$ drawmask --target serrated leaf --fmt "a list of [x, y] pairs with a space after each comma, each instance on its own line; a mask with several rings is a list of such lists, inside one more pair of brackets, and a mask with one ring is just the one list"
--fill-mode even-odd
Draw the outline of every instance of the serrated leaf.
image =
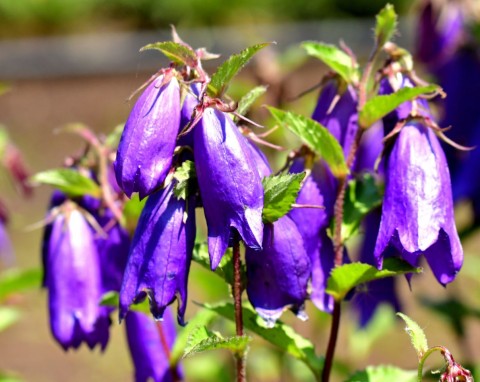
[[[232, 285], [234, 281], [233, 264], [233, 252], [231, 248], [228, 248], [226, 252], [222, 258], [218, 266], [214, 272], [218, 276], [224, 280], [230, 285]], [[210, 259], [208, 251], [208, 245], [205, 243], [195, 243], [192, 258], [193, 262], [194, 261], [206, 269], [211, 271], [210, 263]], [[245, 283], [246, 279], [246, 269], [244, 264], [242, 264], [241, 274], [242, 282]]]
[[20, 317], [20, 312], [16, 309], [9, 307], [0, 307], [0, 332], [17, 322]]
[[177, 64], [184, 65], [194, 68], [197, 66], [197, 56], [194, 50], [188, 46], [178, 43], [170, 41], [166, 41], [164, 42], [160, 42], [149, 44], [141, 48], [140, 51], [141, 52], [148, 50], [158, 50], [162, 52], [168, 59]]
[[375, 267], [371, 265], [357, 262], [343, 265], [334, 269], [331, 274], [328, 280], [326, 292], [334, 297], [335, 301], [342, 301], [348, 293], [351, 290], [357, 286], [367, 282], [377, 280], [382, 278], [411, 273], [420, 273], [422, 269], [413, 267], [404, 261], [398, 258], [386, 258], [383, 263], [383, 269], [379, 270]]
[[407, 87], [399, 89], [397, 92], [389, 95], [378, 95], [368, 100], [359, 114], [359, 125], [363, 128], [367, 128], [391, 112], [403, 103], [412, 100], [420, 95], [434, 92], [439, 89], [437, 85], [428, 85], [430, 86], [418, 87], [413, 87], [411, 88]]
[[195, 192], [197, 183], [197, 178], [195, 166], [194, 162], [189, 160], [185, 160], [180, 167], [177, 167], [173, 176], [177, 181], [177, 183], [174, 188], [174, 193], [177, 198], [187, 200], [188, 196]]
[[72, 169], [66, 168], [59, 168], [45, 171], [38, 173], [31, 177], [31, 181], [52, 186], [72, 197], [76, 197], [85, 195], [89, 195], [99, 198], [101, 195], [101, 191], [100, 186], [91, 179]]
[[374, 177], [370, 174], [365, 174], [359, 179], [351, 180], [348, 184], [345, 196], [344, 213], [342, 228], [342, 239], [345, 241], [354, 235], [358, 230], [363, 217], [376, 207], [382, 204], [383, 190], [377, 185]]
[[199, 327], [204, 327], [209, 325], [215, 319], [216, 315], [212, 310], [203, 309], [195, 314], [195, 316], [189, 320], [188, 325], [186, 326], [178, 332], [174, 345], [171, 351], [170, 359], [171, 365], [176, 365], [180, 360], [187, 346], [187, 343], [192, 333]]
[[347, 53], [333, 45], [312, 41], [302, 42], [302, 45], [309, 55], [319, 59], [327, 65], [331, 69], [337, 73], [348, 83], [357, 82], [359, 78], [358, 65]]
[[[272, 328], [267, 328], [262, 320], [251, 307], [244, 305], [242, 309], [244, 327], [256, 334], [288, 354], [304, 362], [317, 377], [321, 376], [321, 371], [323, 367], [323, 359], [316, 356], [313, 344], [307, 339], [296, 333], [294, 329], [278, 320]], [[234, 322], [235, 321], [234, 312], [234, 308], [232, 303], [220, 303], [222, 304], [211, 305], [207, 304], [205, 307]]]
[[208, 88], [209, 96], [221, 98], [226, 91], [230, 82], [233, 78], [248, 62], [257, 52], [270, 44], [271, 43], [264, 43], [251, 46], [238, 53], [231, 56], [222, 64], [212, 76]]
[[428, 349], [428, 345], [426, 337], [424, 332], [422, 328], [418, 324], [405, 314], [398, 312], [397, 315], [403, 319], [407, 325], [405, 329], [407, 333], [410, 337], [412, 344], [417, 353], [419, 360], [420, 360]]
[[[101, 306], [105, 306], [114, 308], [118, 308], [119, 304], [119, 293], [115, 291], [110, 291], [103, 294], [100, 299], [99, 304]], [[129, 309], [133, 311], [141, 312], [150, 315], [150, 311], [148, 299], [143, 300], [143, 301], [136, 304], [132, 304]]]
[[0, 276], [0, 301], [4, 300], [9, 294], [23, 292], [30, 289], [35, 289], [40, 288], [41, 284], [42, 275], [42, 271], [38, 268], [31, 269], [24, 270], [16, 269], [12, 269], [2, 272]]
[[241, 115], [245, 115], [248, 111], [254, 102], [260, 97], [267, 91], [267, 87], [265, 86], [257, 86], [251, 90], [241, 98], [238, 104], [236, 112]]
[[288, 174], [272, 175], [262, 179], [262, 183], [264, 191], [264, 205], [262, 215], [263, 221], [266, 223], [272, 223], [288, 213], [291, 209], [296, 200], [297, 196], [306, 173], [302, 172], [297, 174]]
[[346, 382], [406, 382], [415, 382], [417, 379], [417, 371], [413, 370], [405, 370], [398, 368], [394, 366], [386, 365], [382, 365], [378, 366], [368, 366], [365, 370], [357, 372], [352, 376], [345, 381]]
[[277, 122], [282, 126], [286, 127], [296, 135], [315, 152], [322, 157], [329, 166], [332, 173], [337, 177], [342, 177], [347, 175], [349, 171], [346, 165], [342, 147], [331, 133], [323, 126], [317, 122], [307, 117], [292, 112], [288, 112], [272, 107], [268, 107], [268, 109]]
[[387, 4], [379, 13], [376, 18], [375, 36], [379, 47], [383, 47], [383, 45], [391, 39], [396, 31], [397, 23], [397, 15], [392, 4]]
[[193, 330], [186, 346], [183, 358], [187, 358], [199, 353], [212, 350], [224, 349], [228, 349], [234, 354], [243, 354], [245, 353], [252, 338], [248, 336], [237, 336], [224, 338], [218, 334], [210, 331], [204, 327], [196, 327], [196, 330]]

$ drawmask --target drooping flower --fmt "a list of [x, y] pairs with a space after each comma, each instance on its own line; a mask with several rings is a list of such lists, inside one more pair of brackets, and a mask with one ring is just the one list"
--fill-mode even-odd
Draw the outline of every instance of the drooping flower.
[[[303, 239], [304, 247], [310, 259], [311, 265], [312, 289], [310, 298], [317, 308], [330, 313], [333, 308], [333, 298], [325, 293], [327, 278], [334, 264], [334, 257], [333, 244], [326, 231], [333, 213], [333, 208], [336, 196], [336, 182], [333, 176], [323, 162], [316, 162], [313, 167], [310, 174], [305, 180], [296, 200], [297, 204], [321, 206], [325, 209], [311, 208], [302, 208], [290, 210], [289, 215], [296, 225]], [[297, 173], [304, 170], [304, 160], [298, 159], [291, 165], [290, 172]]]
[[140, 312], [129, 312], [125, 319], [126, 327], [126, 331], [130, 352], [135, 368], [135, 382], [145, 382], [153, 380], [155, 382], [173, 382], [181, 379], [181, 371], [177, 368], [170, 368], [170, 351], [173, 346], [176, 334], [174, 321], [171, 313], [168, 309], [165, 313], [163, 322], [156, 322], [150, 317]]
[[284, 216], [272, 224], [264, 224], [263, 249], [259, 251], [247, 247], [246, 252], [247, 278], [247, 292], [250, 301], [262, 318], [269, 324], [273, 325], [286, 308], [290, 307], [295, 312], [301, 312], [307, 295], [307, 287], [311, 272], [309, 258], [303, 245], [303, 240], [294, 222], [288, 216]]
[[358, 128], [357, 98], [355, 90], [351, 86], [347, 86], [340, 78], [336, 77], [328, 82], [322, 89], [315, 109], [311, 118], [317, 121], [327, 128], [330, 132], [337, 140], [343, 148], [345, 156], [348, 156]]
[[[396, 312], [401, 311], [400, 302], [395, 289], [396, 282], [396, 278], [389, 277], [366, 283], [356, 288], [355, 293], [351, 301], [353, 308], [357, 311], [359, 324], [362, 329], [368, 324], [381, 304], [389, 304]], [[373, 255], [377, 236], [379, 230], [381, 214], [379, 208], [368, 214], [364, 221], [365, 233], [360, 251], [359, 261], [365, 263], [376, 266], [376, 261]], [[398, 255], [393, 248], [389, 248], [390, 253], [385, 257]]]
[[[178, 298], [178, 320], [182, 325], [187, 301], [187, 282], [195, 236], [195, 203], [192, 197], [187, 201], [177, 198], [173, 192], [173, 183], [170, 183], [166, 188], [150, 196], [143, 209], [132, 242], [120, 294], [120, 318], [124, 318], [131, 304], [145, 298], [148, 294], [152, 313], [156, 319], [162, 319], [165, 308]], [[184, 221], [184, 212], [188, 212], [186, 221]]]
[[158, 188], [164, 180], [170, 168], [180, 126], [180, 88], [177, 80], [174, 76], [165, 83], [167, 77], [163, 75], [152, 81], [137, 101], [133, 108], [127, 121], [119, 144], [116, 160], [114, 164], [117, 182], [129, 198], [133, 192], [139, 192], [140, 198], [144, 198]]
[[453, 1], [434, 2], [430, 0], [425, 0], [420, 13], [417, 44], [417, 57], [422, 61], [428, 64], [431, 70], [433, 70], [444, 63], [456, 50], [461, 44], [464, 37], [464, 31], [465, 17], [461, 8], [461, 2]]
[[414, 266], [418, 265], [421, 254], [425, 256], [437, 280], [444, 285], [453, 281], [463, 262], [463, 252], [454, 222], [452, 195], [449, 172], [445, 157], [439, 142], [433, 131], [419, 122], [408, 122], [399, 133], [391, 151], [387, 156], [385, 176], [386, 181], [381, 223], [374, 253], [378, 267], [382, 266], [383, 254], [389, 244], [394, 246], [405, 260]]
[[59, 214], [52, 223], [51, 230], [47, 238], [45, 258], [47, 272], [46, 273], [45, 284], [48, 289], [49, 298], [50, 323], [53, 336], [64, 349], [78, 348], [82, 342], [86, 342], [89, 347], [93, 348], [98, 344], [105, 350], [109, 336], [108, 329], [110, 322], [106, 308], [99, 306], [102, 290], [102, 284], [99, 265], [99, 259], [93, 236], [92, 231], [82, 214], [71, 205], [66, 205], [69, 209], [63, 214]]
[[212, 270], [217, 267], [228, 246], [231, 229], [236, 229], [248, 248], [261, 249], [263, 232], [262, 214], [263, 204], [263, 189], [260, 178], [244, 138], [240, 133], [231, 118], [224, 113], [207, 107], [201, 120], [194, 130], [194, 151], [195, 163], [199, 186], [208, 228], [208, 244]]

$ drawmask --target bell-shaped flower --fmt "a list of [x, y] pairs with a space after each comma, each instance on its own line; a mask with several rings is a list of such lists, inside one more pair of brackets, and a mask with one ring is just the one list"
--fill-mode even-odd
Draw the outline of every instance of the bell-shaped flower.
[[[364, 328], [370, 321], [381, 304], [391, 305], [395, 312], [401, 311], [401, 305], [396, 290], [396, 277], [388, 277], [370, 282], [361, 285], [355, 289], [355, 293], [351, 301], [351, 305], [358, 315], [359, 327]], [[364, 221], [365, 232], [362, 245], [360, 251], [359, 261], [365, 263], [376, 266], [376, 262], [373, 255], [380, 224], [381, 211], [377, 209], [368, 214]], [[386, 250], [391, 253], [385, 254], [386, 257], [398, 255], [395, 249], [390, 247]]]
[[268, 325], [273, 325], [286, 308], [290, 308], [302, 318], [304, 302], [308, 295], [307, 290], [311, 272], [310, 261], [303, 244], [303, 240], [294, 222], [288, 216], [284, 216], [272, 224], [264, 224], [263, 250], [256, 250], [247, 247], [246, 252], [247, 282], [247, 293], [250, 301], [258, 313]]
[[385, 191], [380, 228], [374, 253], [378, 267], [382, 267], [383, 255], [388, 245], [394, 246], [405, 260], [414, 266], [418, 265], [421, 255], [425, 256], [437, 280], [444, 285], [453, 281], [463, 262], [463, 252], [455, 226], [450, 178], [445, 156], [438, 140], [432, 129], [428, 128], [419, 122], [408, 122], [400, 131], [391, 151], [386, 157]]
[[[178, 299], [178, 320], [182, 325], [187, 301], [187, 282], [195, 236], [195, 202], [192, 196], [186, 201], [178, 198], [173, 193], [173, 181], [164, 189], [154, 194], [149, 197], [141, 214], [132, 242], [120, 294], [120, 318], [124, 318], [131, 304], [140, 301], [148, 296], [150, 301], [151, 312], [156, 319], [162, 319], [166, 307]], [[184, 221], [186, 211], [188, 217]]]
[[464, 38], [465, 20], [465, 16], [462, 11], [462, 2], [452, 1], [448, 1], [438, 2], [430, 0], [423, 2], [423, 8], [421, 9], [418, 28], [419, 34], [416, 40], [417, 44], [417, 56], [420, 60], [429, 65], [431, 70], [435, 69], [451, 56], [462, 42]]
[[263, 204], [263, 189], [260, 177], [257, 171], [246, 142], [231, 118], [224, 113], [207, 107], [202, 118], [194, 130], [194, 154], [197, 176], [208, 229], [208, 245], [212, 270], [217, 267], [228, 246], [231, 229], [237, 229], [246, 246], [255, 249], [261, 249], [263, 232], [262, 214]]
[[136, 102], [128, 118], [119, 144], [116, 160], [114, 164], [117, 182], [128, 197], [134, 192], [139, 192], [140, 199], [149, 195], [162, 184], [170, 168], [180, 126], [180, 89], [176, 77], [166, 80], [166, 76], [162, 75], [151, 82]]
[[336, 77], [328, 81], [322, 89], [315, 109], [311, 118], [317, 121], [327, 128], [330, 132], [337, 140], [343, 148], [345, 156], [348, 156], [350, 149], [355, 138], [358, 127], [357, 97], [355, 91], [351, 86], [347, 86], [340, 78]]
[[[337, 185], [333, 176], [324, 163], [320, 161], [315, 163], [309, 175], [305, 180], [296, 200], [297, 204], [320, 206], [326, 207], [324, 209], [314, 208], [301, 208], [290, 210], [289, 215], [296, 225], [303, 239], [304, 247], [310, 259], [312, 283], [310, 298], [317, 308], [330, 313], [333, 308], [333, 298], [325, 293], [326, 281], [334, 263], [334, 257], [333, 244], [326, 231], [333, 213]], [[304, 163], [303, 159], [297, 159], [290, 168], [290, 172], [295, 173], [304, 171]]]
[[172, 349], [176, 335], [175, 324], [171, 313], [168, 309], [165, 313], [163, 322], [156, 322], [150, 317], [140, 312], [129, 312], [125, 320], [126, 331], [130, 352], [135, 368], [135, 382], [145, 382], [149, 381], [158, 382], [172, 382], [182, 380], [182, 372], [177, 368], [170, 367], [170, 350]]
[[99, 258], [91, 228], [80, 212], [72, 206], [65, 213], [57, 215], [51, 226], [51, 232], [46, 236], [45, 251], [45, 264], [47, 271], [45, 281], [48, 292], [51, 330], [54, 337], [65, 350], [72, 348], [78, 348], [82, 342], [86, 342], [90, 348], [94, 348], [98, 343], [103, 350], [107, 344], [109, 336], [108, 328], [110, 323], [108, 316], [107, 309], [98, 305], [102, 294], [102, 284], [99, 263]]

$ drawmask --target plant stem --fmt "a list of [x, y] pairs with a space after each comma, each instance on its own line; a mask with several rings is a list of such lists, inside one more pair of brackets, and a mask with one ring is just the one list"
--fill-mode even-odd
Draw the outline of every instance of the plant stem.
[[341, 307], [340, 302], [335, 302], [333, 311], [332, 320], [332, 324], [331, 328], [329, 341], [326, 354], [325, 361], [322, 373], [322, 382], [328, 382], [330, 377], [331, 370], [333, 365], [333, 362], [338, 335], [340, 323], [341, 311]]
[[[237, 336], [243, 336], [243, 325], [242, 302], [241, 298], [242, 292], [241, 266], [240, 249], [240, 244], [238, 234], [235, 234], [233, 246], [233, 266], [234, 272], [233, 293], [235, 313], [236, 333]], [[245, 354], [243, 353], [235, 353], [237, 376], [237, 382], [242, 382], [246, 381]]]
[[[163, 322], [158, 322], [156, 325], [158, 330], [163, 350], [169, 361], [171, 360], [171, 353], [164, 330], [162, 323]], [[176, 366], [171, 364], [169, 370], [173, 381], [176, 382], [181, 381], [181, 379], [178, 373]]]

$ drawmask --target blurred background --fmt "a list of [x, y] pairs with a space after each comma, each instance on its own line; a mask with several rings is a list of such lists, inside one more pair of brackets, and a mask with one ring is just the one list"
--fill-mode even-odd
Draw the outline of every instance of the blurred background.
[[[54, 132], [68, 122], [83, 122], [97, 132], [105, 134], [124, 122], [133, 104], [128, 97], [166, 62], [158, 52], [139, 53], [140, 48], [149, 43], [170, 39], [170, 25], [174, 25], [182, 38], [194, 47], [203, 46], [223, 57], [208, 64], [216, 66], [232, 53], [254, 43], [277, 41], [275, 45], [261, 52], [251, 65], [242, 72], [231, 89], [230, 95], [237, 100], [254, 84], [269, 84], [269, 90], [258, 104], [282, 105], [310, 115], [316, 98], [316, 91], [298, 100], [298, 95], [320, 81], [326, 69], [320, 62], [307, 59], [306, 54], [297, 46], [303, 40], [318, 40], [336, 44], [342, 39], [361, 58], [367, 55], [371, 46], [374, 15], [388, 2], [384, 0], [232, 0], [228, 2], [217, 0], [0, 0], [0, 80], [11, 88], [0, 99], [0, 123], [5, 125], [12, 139], [23, 152], [32, 173], [62, 165], [65, 156], [83, 150], [83, 143], [75, 136]], [[111, 342], [104, 354], [82, 348], [76, 352], [65, 353], [50, 338], [45, 292], [39, 288], [8, 302], [21, 308], [20, 320], [0, 334], [0, 369], [9, 371], [26, 381], [131, 381], [133, 371], [121, 326], [115, 323]], [[392, 312], [387, 310], [378, 317], [375, 329], [363, 334], [356, 331], [354, 320], [347, 312], [344, 316], [339, 347], [339, 360], [356, 368], [362, 368], [368, 363], [392, 363], [410, 369], [416, 367], [416, 357], [401, 324], [395, 321]], [[418, 302], [419, 295], [443, 296], [447, 293], [462, 293], [478, 302], [478, 291], [471, 293], [471, 282], [460, 279], [445, 292], [428, 272], [413, 283], [414, 294], [410, 292], [406, 282], [399, 283], [406, 312], [423, 324], [432, 344], [440, 343], [474, 360], [480, 357], [474, 341], [480, 329], [477, 322], [467, 322], [472, 340], [458, 342], [448, 324], [431, 316]], [[17, 266], [28, 268], [39, 268], [42, 230], [28, 228], [44, 218], [51, 190], [45, 186], [37, 188], [33, 197], [28, 200], [21, 199], [6, 178], [1, 177], [0, 192], [8, 203], [12, 214], [9, 230], [15, 249]], [[312, 381], [309, 371], [289, 357], [265, 349], [263, 341], [256, 339], [261, 346], [253, 346], [249, 359], [252, 381]], [[229, 368], [233, 362], [226, 353], [217, 352], [186, 360], [188, 381], [230, 380]], [[214, 302], [229, 293], [217, 277], [193, 265], [190, 281], [190, 300]], [[314, 342], [322, 354], [326, 346], [329, 318], [309, 307], [310, 322], [302, 323], [289, 313], [284, 314], [285, 319]], [[412, 0], [391, 0], [400, 16], [400, 32], [395, 41], [411, 49], [415, 33], [415, 7]], [[279, 133], [273, 137], [276, 143], [292, 148], [292, 136]], [[267, 126], [266, 113], [260, 108], [251, 116]], [[279, 168], [287, 153], [269, 153]], [[472, 263], [463, 273], [475, 276], [479, 267]], [[475, 251], [480, 245], [473, 242], [466, 246], [467, 253]], [[187, 319], [196, 308], [190, 303]]]

